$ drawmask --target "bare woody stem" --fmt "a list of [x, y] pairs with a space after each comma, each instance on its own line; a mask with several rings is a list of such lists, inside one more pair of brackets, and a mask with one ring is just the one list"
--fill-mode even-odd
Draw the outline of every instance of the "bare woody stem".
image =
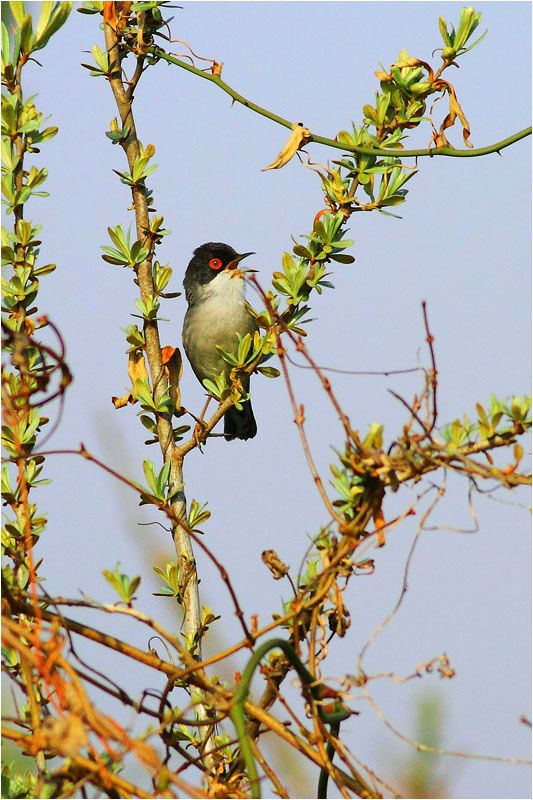
[[[532, 134], [532, 127], [530, 126], [496, 143], [481, 148], [459, 149], [448, 147], [412, 149], [413, 150], [356, 146], [340, 142], [334, 139], [317, 135], [312, 135], [309, 141], [344, 151], [368, 155], [383, 156], [424, 157], [440, 156], [457, 157], [478, 157], [498, 152]], [[256, 104], [240, 94], [217, 75], [213, 75], [177, 58], [154, 46], [150, 51], [150, 55], [164, 60], [209, 81], [217, 86], [231, 97], [234, 101], [284, 127], [291, 129], [294, 122], [286, 119]]]
[[[186, 503], [183, 480], [183, 456], [174, 445], [171, 417], [161, 414], [157, 414], [157, 429], [163, 460], [171, 464], [169, 483], [171, 495], [177, 498], [172, 505], [173, 516], [177, 522], [173, 524], [172, 531], [180, 572], [184, 576], [181, 599], [184, 614], [183, 631], [189, 642], [197, 641], [196, 656], [201, 659], [200, 631], [201, 627], [201, 608], [198, 585], [198, 577], [191, 539], [185, 527], [179, 523], [186, 518]], [[109, 80], [124, 129], [128, 130], [128, 137], [121, 143], [131, 172], [136, 159], [140, 154], [140, 145], [136, 130], [132, 107], [133, 97], [123, 84], [118, 39], [116, 32], [107, 22], [104, 26], [105, 42], [109, 57]], [[154, 400], [156, 405], [166, 391], [167, 383], [162, 362], [161, 347], [157, 321], [144, 319], [144, 328], [146, 352], [152, 383]], [[144, 185], [134, 184], [132, 188], [133, 207], [135, 215], [137, 238], [144, 245], [147, 241], [147, 233], [149, 229], [149, 209]], [[152, 276], [151, 255], [137, 269], [137, 278], [142, 300], [146, 301], [155, 294]], [[208, 710], [200, 703], [197, 708], [199, 719], [208, 719]], [[139, 77], [142, 70], [142, 57], [138, 59]], [[209, 751], [213, 748], [207, 739], [204, 744]], [[206, 757], [206, 766], [211, 767], [210, 760]]]

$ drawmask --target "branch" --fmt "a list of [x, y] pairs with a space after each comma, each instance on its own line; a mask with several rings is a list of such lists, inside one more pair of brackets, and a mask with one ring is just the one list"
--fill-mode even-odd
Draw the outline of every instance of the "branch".
[[[437, 156], [460, 157], [477, 157], [499, 152], [533, 133], [530, 126], [496, 143], [481, 148], [459, 149], [448, 146], [430, 149], [426, 148], [408, 150], [357, 146], [352, 146], [327, 137], [312, 135], [310, 141], [344, 151], [376, 156], [429, 157]], [[294, 123], [268, 110], [249, 100], [226, 83], [220, 76], [207, 73], [195, 67], [168, 54], [159, 48], [154, 46], [150, 50], [150, 55], [164, 60], [190, 72], [213, 83], [230, 96], [234, 101], [284, 127], [291, 129]]]
[[[187, 578], [182, 588], [183, 630], [189, 641], [197, 642], [197, 656], [201, 660], [201, 608], [198, 585], [198, 578], [191, 539], [186, 529], [179, 521], [186, 519], [186, 504], [183, 488], [183, 458], [175, 449], [171, 419], [158, 413], [157, 418], [158, 436], [164, 462], [169, 461], [171, 465], [169, 484], [173, 495], [178, 498], [172, 505], [175, 521], [172, 528], [173, 538], [180, 567], [187, 565]], [[140, 152], [140, 146], [136, 130], [132, 107], [133, 93], [142, 73], [143, 59], [138, 58], [136, 71], [129, 89], [125, 89], [122, 78], [119, 38], [111, 25], [106, 23], [104, 27], [105, 41], [109, 57], [109, 80], [124, 129], [128, 128], [129, 132], [127, 139], [122, 144], [131, 171]], [[144, 320], [144, 326], [147, 357], [151, 375], [155, 403], [160, 400], [166, 389], [157, 321]], [[132, 194], [138, 240], [144, 243], [149, 226], [149, 211], [146, 191], [144, 185], [132, 185]], [[137, 278], [142, 300], [146, 301], [155, 295], [150, 256], [138, 266]], [[200, 703], [197, 707], [200, 720], [210, 716], [207, 708]], [[212, 759], [205, 759], [210, 770], [213, 766]]]

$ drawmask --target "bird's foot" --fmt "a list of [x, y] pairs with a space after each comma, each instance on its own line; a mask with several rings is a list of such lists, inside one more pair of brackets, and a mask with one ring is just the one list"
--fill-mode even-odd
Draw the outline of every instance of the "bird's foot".
[[192, 434], [195, 444], [202, 453], [202, 446], [206, 442], [207, 434], [206, 430], [207, 426], [205, 422], [198, 418]]

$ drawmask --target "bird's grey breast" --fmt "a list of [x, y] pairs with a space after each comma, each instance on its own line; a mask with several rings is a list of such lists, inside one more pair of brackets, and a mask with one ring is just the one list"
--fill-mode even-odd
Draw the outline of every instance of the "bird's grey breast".
[[183, 330], [183, 344], [194, 371], [200, 380], [206, 377], [217, 377], [225, 368], [229, 374], [231, 367], [222, 359], [216, 345], [231, 352], [236, 350], [238, 345], [236, 333], [242, 335], [256, 331], [255, 319], [248, 313], [244, 305], [244, 281], [239, 277], [224, 272], [208, 284], [197, 288], [185, 316]]

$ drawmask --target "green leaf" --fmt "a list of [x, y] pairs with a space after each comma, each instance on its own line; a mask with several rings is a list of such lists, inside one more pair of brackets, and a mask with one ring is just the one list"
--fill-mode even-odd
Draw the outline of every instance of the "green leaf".
[[210, 379], [204, 379], [202, 382], [204, 386], [208, 391], [211, 394], [217, 399], [220, 400], [220, 393], [216, 384]]
[[157, 425], [153, 418], [143, 414], [141, 414], [139, 418], [144, 427], [148, 429], [151, 433], [156, 434], [157, 432]]
[[280, 371], [273, 367], [260, 367], [256, 368], [258, 372], [269, 378], [276, 378], [280, 376]]
[[166, 587], [156, 594], [179, 597], [180, 591], [180, 570], [179, 565], [175, 562], [168, 562], [163, 569], [153, 565], [154, 572], [161, 577], [166, 585]]
[[149, 250], [146, 248], [141, 246], [141, 241], [136, 241], [133, 245], [131, 249], [130, 257], [134, 264], [141, 264], [147, 258], [149, 254]]
[[141, 580], [140, 576], [129, 577], [121, 572], [120, 563], [117, 563], [114, 571], [106, 570], [102, 570], [102, 575], [109, 584], [126, 603], [130, 604], [134, 598], [134, 594], [140, 584]]
[[129, 240], [129, 233], [125, 234], [120, 225], [117, 225], [114, 229], [108, 226], [108, 233], [111, 239], [119, 251], [123, 253], [124, 255], [129, 257], [130, 253]]
[[161, 266], [157, 260], [153, 266], [153, 272], [155, 287], [159, 295], [167, 285], [172, 275], [172, 269], [167, 266]]
[[126, 126], [125, 128], [114, 131], [112, 130], [106, 131], [105, 135], [111, 140], [113, 144], [117, 144], [126, 139], [129, 135], [130, 128]]
[[103, 7], [103, 2], [92, 2], [89, 0], [89, 2], [84, 2], [82, 6], [76, 9], [79, 13], [83, 14], [92, 15], [97, 14], [101, 12]]
[[156, 411], [157, 407], [153, 399], [150, 386], [147, 380], [142, 381], [137, 381], [135, 387], [137, 399], [138, 399], [144, 409], [150, 411]]
[[143, 460], [143, 469], [145, 477], [149, 487], [154, 495], [157, 496], [157, 481], [154, 464], [148, 459]]
[[51, 18], [52, 13], [54, 5], [54, 2], [47, 0], [43, 0], [40, 4], [41, 11], [40, 14], [35, 32], [37, 40], [43, 35], [46, 29]]
[[466, 48], [462, 48], [461, 53], [461, 55], [470, 51], [476, 47], [487, 35], [488, 33], [488, 28], [475, 42], [468, 47]]
[[135, 304], [141, 313], [144, 319], [148, 321], [156, 320], [159, 309], [159, 301], [157, 297], [150, 296], [143, 300], [139, 298], [135, 300]]
[[191, 502], [187, 521], [190, 528], [193, 529], [200, 525], [211, 517], [211, 512], [206, 509], [207, 503], [201, 505], [194, 498]]
[[33, 51], [34, 42], [32, 26], [33, 21], [31, 15], [27, 14], [24, 19], [20, 29], [20, 53], [29, 54]]
[[330, 254], [330, 259], [337, 262], [345, 264], [349, 264], [355, 262], [355, 258], [352, 256], [347, 254]]
[[2, 19], [1, 26], [1, 46], [2, 64], [2, 68], [5, 69], [5, 66], [11, 63], [11, 50], [9, 34], [8, 30], [3, 20]]
[[157, 493], [158, 497], [163, 498], [165, 497], [171, 466], [171, 462], [167, 461], [163, 466], [157, 478]]
[[296, 244], [293, 248], [293, 253], [298, 256], [307, 260], [311, 260], [312, 256], [311, 252], [301, 244]]
[[49, 274], [56, 269], [56, 264], [50, 263], [33, 271], [33, 276], [40, 277], [44, 275]]
[[451, 41], [447, 29], [447, 24], [443, 16], [439, 16], [439, 30], [445, 45], [446, 46], [451, 46]]
[[143, 468], [146, 479], [151, 492], [158, 500], [165, 501], [167, 494], [167, 487], [171, 466], [170, 461], [166, 462], [165, 463], [157, 476], [154, 464], [148, 459], [143, 460]]
[[9, 8], [12, 14], [14, 19], [19, 27], [23, 23], [26, 12], [25, 10], [24, 3], [19, 0], [10, 0], [9, 4]]
[[41, 11], [36, 34], [36, 44], [34, 48], [36, 50], [44, 48], [50, 39], [66, 22], [72, 10], [73, 3], [62, 0], [60, 2], [52, 3], [42, 3], [40, 7], [47, 6], [54, 6], [45, 23], [43, 18], [44, 10]]

